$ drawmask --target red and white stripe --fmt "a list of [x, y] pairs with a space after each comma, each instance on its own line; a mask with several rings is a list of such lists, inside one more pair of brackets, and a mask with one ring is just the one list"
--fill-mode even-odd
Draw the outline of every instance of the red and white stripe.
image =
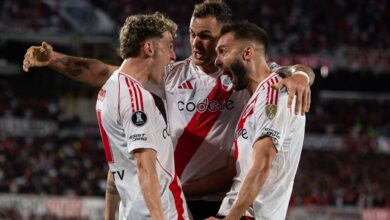
[[193, 89], [193, 87], [190, 81], [187, 81], [178, 86], [179, 89]]
[[278, 97], [279, 90], [277, 89], [273, 89], [271, 86], [279, 81], [277, 76], [274, 76], [270, 78], [265, 82], [267, 85], [267, 92], [266, 105], [277, 105]]
[[139, 111], [144, 111], [144, 106], [142, 93], [140, 89], [140, 87], [137, 82], [135, 82], [131, 79], [129, 77], [125, 77], [125, 81], [129, 91], [130, 96], [131, 108], [133, 113]]
[[177, 220], [184, 220], [184, 201], [182, 197], [183, 194], [182, 189], [179, 183], [178, 176], [175, 174], [172, 175], [169, 171], [163, 167], [161, 163], [156, 157], [156, 160], [158, 164], [162, 169], [165, 172], [172, 177], [173, 180], [169, 186], [169, 188], [174, 198], [176, 210], [178, 215]]
[[97, 110], [97, 116], [98, 124], [101, 136], [103, 143], [104, 148], [106, 157], [108, 163], [113, 163], [114, 161], [112, 152], [109, 139], [106, 131], [104, 127], [103, 128], [103, 124], [101, 112], [100, 110]]

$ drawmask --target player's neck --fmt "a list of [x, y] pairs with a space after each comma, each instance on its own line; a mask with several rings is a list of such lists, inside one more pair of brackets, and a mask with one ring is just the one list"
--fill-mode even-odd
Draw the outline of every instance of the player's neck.
[[199, 68], [205, 73], [209, 75], [214, 73], [218, 71], [219, 68], [217, 67], [213, 64], [212, 65], [202, 66], [196, 66]]
[[266, 64], [265, 66], [261, 66], [256, 70], [260, 70], [258, 71], [254, 71], [257, 69], [253, 69], [253, 73], [252, 74], [248, 73], [249, 77], [249, 83], [247, 88], [250, 94], [252, 95], [256, 90], [259, 84], [268, 77], [271, 73], [272, 72]]
[[119, 69], [121, 73], [132, 77], [142, 84], [146, 83], [148, 80], [148, 78], [151, 73], [151, 61], [147, 59], [136, 57], [135, 58], [131, 58], [125, 59]]

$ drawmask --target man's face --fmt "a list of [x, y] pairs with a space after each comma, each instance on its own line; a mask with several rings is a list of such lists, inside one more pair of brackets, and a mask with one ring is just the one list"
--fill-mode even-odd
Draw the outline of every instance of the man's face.
[[164, 69], [163, 71], [164, 66], [165, 66], [176, 59], [176, 55], [174, 51], [174, 42], [172, 34], [170, 32], [166, 31], [164, 33], [162, 38], [158, 38], [154, 41], [155, 53], [154, 57], [155, 59], [154, 70], [152, 74], [151, 73], [150, 81], [157, 84], [161, 82], [163, 75]]
[[245, 66], [242, 58], [243, 54], [243, 50], [239, 42], [235, 38], [232, 32], [222, 35], [218, 41], [216, 49], [217, 55], [215, 62], [215, 65], [232, 74], [232, 82], [236, 91], [239, 91], [248, 87], [249, 79], [246, 73]]
[[189, 31], [190, 37], [190, 41], [192, 53], [192, 59], [195, 65], [202, 66], [210, 66], [214, 65], [214, 61], [216, 56], [215, 49], [216, 43], [217, 43], [221, 28], [221, 26], [218, 22], [214, 16], [208, 16], [203, 18], [196, 18], [192, 17], [190, 25], [190, 29]]

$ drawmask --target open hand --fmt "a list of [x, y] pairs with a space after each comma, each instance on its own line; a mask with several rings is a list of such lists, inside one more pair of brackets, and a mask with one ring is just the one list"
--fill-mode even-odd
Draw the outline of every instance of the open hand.
[[29, 48], [24, 56], [23, 65], [23, 71], [28, 72], [30, 67], [40, 67], [49, 65], [53, 52], [53, 47], [49, 44], [45, 42], [42, 42], [41, 46], [32, 46]]
[[301, 75], [292, 75], [292, 76], [284, 79], [273, 85], [272, 84], [272, 88], [276, 89], [280, 89], [284, 86], [287, 88], [289, 97], [288, 98], [288, 108], [291, 108], [294, 97], [296, 95], [295, 111], [295, 115], [300, 113], [304, 116], [304, 113], [309, 111], [310, 107], [311, 99], [311, 93], [310, 86], [306, 77]]

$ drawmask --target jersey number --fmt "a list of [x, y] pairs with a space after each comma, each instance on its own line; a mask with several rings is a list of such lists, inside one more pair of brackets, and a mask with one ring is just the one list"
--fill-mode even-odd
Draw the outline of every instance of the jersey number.
[[107, 134], [102, 124], [101, 112], [99, 109], [97, 112], [97, 118], [100, 132], [104, 147], [106, 158], [108, 163], [113, 163], [113, 158], [110, 144], [108, 138]]

